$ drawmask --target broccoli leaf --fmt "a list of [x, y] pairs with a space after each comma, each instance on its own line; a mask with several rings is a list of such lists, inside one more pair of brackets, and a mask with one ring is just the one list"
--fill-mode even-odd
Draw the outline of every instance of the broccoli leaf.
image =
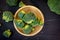
[[19, 7], [22, 7], [26, 5], [22, 2], [22, 1], [19, 3]]
[[29, 24], [33, 22], [36, 18], [34, 14], [32, 12], [28, 12], [30, 13], [25, 14], [22, 20], [26, 23]]
[[10, 6], [16, 6], [17, 5], [17, 1], [19, 0], [6, 0], [6, 3]]
[[60, 15], [60, 0], [48, 0], [48, 5], [51, 11], [55, 12], [56, 14]]
[[10, 29], [7, 29], [9, 30], [5, 30], [3, 33], [3, 36], [7, 37], [8, 39], [11, 35]]
[[13, 16], [12, 12], [8, 11], [4, 11], [3, 14], [3, 15], [2, 19], [6, 21], [4, 22], [8, 22], [13, 20]]
[[21, 20], [14, 20], [17, 27], [22, 28], [24, 27], [24, 22]]
[[32, 26], [30, 25], [25, 25], [23, 29], [23, 31], [25, 34], [29, 34], [32, 30]]

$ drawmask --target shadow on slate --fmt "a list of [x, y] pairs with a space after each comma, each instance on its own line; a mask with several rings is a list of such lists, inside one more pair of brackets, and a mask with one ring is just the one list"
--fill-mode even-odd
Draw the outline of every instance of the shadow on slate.
[[[33, 5], [37, 7], [41, 10], [43, 14], [45, 19], [45, 23], [43, 28], [42, 31], [35, 36], [30, 37], [26, 37], [19, 34], [15, 29], [13, 25], [13, 22], [5, 23], [6, 22], [2, 20], [2, 12], [6, 10], [12, 11], [13, 13], [14, 14], [19, 7], [18, 6], [18, 5], [14, 7], [11, 7], [7, 6], [5, 0], [0, 0], [0, 8], [4, 10], [0, 10], [1, 11], [2, 11], [0, 14], [0, 20], [2, 24], [2, 27], [0, 29], [0, 39], [3, 40], [60, 40], [60, 16], [56, 14], [53, 12], [51, 12], [47, 4], [47, 0], [22, 0], [23, 2], [28, 5]], [[11, 29], [12, 33], [11, 37], [9, 38], [5, 38], [2, 34], [3, 31], [7, 29]], [[20, 0], [18, 0], [20, 1], [22, 1]]]

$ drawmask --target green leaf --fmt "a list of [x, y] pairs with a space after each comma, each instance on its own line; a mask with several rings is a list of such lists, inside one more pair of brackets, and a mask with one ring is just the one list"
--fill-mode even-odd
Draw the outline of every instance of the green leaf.
[[48, 0], [48, 5], [51, 11], [56, 13], [56, 14], [60, 15], [60, 0]]

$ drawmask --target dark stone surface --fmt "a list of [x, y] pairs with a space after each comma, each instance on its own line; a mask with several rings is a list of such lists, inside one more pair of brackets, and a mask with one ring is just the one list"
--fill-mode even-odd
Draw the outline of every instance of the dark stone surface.
[[[0, 27], [0, 40], [60, 40], [60, 15], [58, 15], [53, 12], [51, 12], [47, 4], [47, 0], [21, 0], [26, 4], [33, 5], [37, 7], [43, 12], [45, 20], [45, 23], [43, 28], [41, 32], [34, 36], [30, 37], [26, 37], [19, 34], [15, 29], [13, 25], [13, 22], [6, 23], [6, 22], [2, 20], [2, 12], [6, 10], [9, 10], [13, 12], [13, 15], [19, 7], [18, 6], [18, 5], [14, 7], [10, 7], [6, 4], [6, 0], [0, 0], [0, 22], [2, 23], [2, 27]], [[4, 30], [6, 30], [7, 29], [11, 29], [12, 33], [11, 37], [9, 38], [5, 38], [2, 34]]]

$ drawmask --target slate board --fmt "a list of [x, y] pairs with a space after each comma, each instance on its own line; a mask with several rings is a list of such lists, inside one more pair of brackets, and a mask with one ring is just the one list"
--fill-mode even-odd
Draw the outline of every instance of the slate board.
[[[10, 7], [6, 4], [6, 0], [0, 0], [0, 7], [1, 9], [2, 7], [2, 11], [0, 8], [0, 21], [2, 23], [2, 27], [0, 27], [0, 40], [60, 40], [60, 15], [58, 15], [53, 12], [51, 12], [47, 4], [47, 0], [22, 0], [25, 4], [29, 5], [33, 5], [37, 7], [43, 12], [45, 20], [45, 23], [43, 28], [41, 32], [36, 35], [31, 37], [27, 37], [23, 36], [16, 31], [14, 27], [13, 22], [6, 23], [6, 22], [2, 20], [2, 12], [6, 10], [12, 11], [14, 15], [16, 11], [19, 7], [18, 6], [18, 5], [14, 7]], [[11, 37], [9, 38], [4, 37], [2, 34], [3, 31], [7, 29], [11, 29], [12, 33]], [[22, 1], [20, 0], [17, 2]]]

